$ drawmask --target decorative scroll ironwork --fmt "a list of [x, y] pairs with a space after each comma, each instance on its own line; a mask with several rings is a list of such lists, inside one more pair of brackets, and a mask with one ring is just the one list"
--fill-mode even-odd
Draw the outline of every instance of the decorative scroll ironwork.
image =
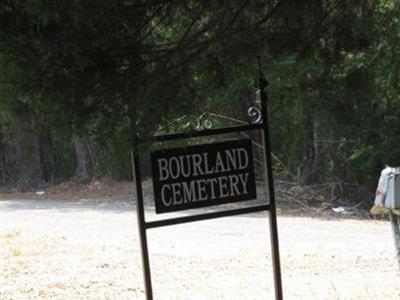
[[170, 129], [179, 128], [186, 130], [193, 131], [209, 130], [214, 128], [215, 123], [228, 125], [233, 124], [238, 124], [242, 125], [251, 124], [262, 124], [262, 115], [261, 110], [259, 107], [259, 101], [256, 101], [256, 103], [249, 107], [247, 111], [248, 120], [242, 120], [231, 117], [221, 114], [211, 113], [205, 112], [198, 115], [191, 114], [185, 115], [170, 122], [163, 127], [158, 129], [161, 132], [165, 130], [168, 132]]
[[[211, 119], [211, 115], [208, 113], [202, 113], [202, 114], [198, 116], [190, 114], [191, 115], [185, 115], [174, 120], [170, 122], [164, 126], [160, 128], [159, 129], [160, 132], [166, 130], [177, 128], [189, 129], [192, 131], [196, 131], [212, 129], [214, 125], [214, 123]], [[213, 113], [212, 116], [214, 116]]]
[[261, 123], [262, 119], [262, 116], [261, 111], [258, 107], [254, 106], [249, 107], [249, 108], [247, 112], [249, 117], [252, 124], [256, 124]]
[[197, 117], [195, 116], [191, 116], [192, 118], [192, 120], [187, 124], [191, 129], [196, 131], [203, 130], [207, 130], [212, 128], [213, 126], [213, 122], [210, 118], [210, 115], [207, 113], [202, 113], [201, 115]]

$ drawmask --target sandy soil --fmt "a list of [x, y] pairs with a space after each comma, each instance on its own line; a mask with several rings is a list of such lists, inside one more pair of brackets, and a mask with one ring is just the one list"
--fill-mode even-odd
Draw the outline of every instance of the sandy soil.
[[[0, 203], [0, 299], [144, 299], [144, 293], [135, 210], [132, 202], [103, 200], [99, 201], [61, 199], [57, 201], [46, 199], [14, 200], [17, 196], [3, 193]], [[273, 299], [273, 282], [266, 212], [149, 230], [149, 235], [154, 293], [155, 299]], [[400, 299], [400, 272], [397, 264], [389, 222], [372, 220], [332, 220], [279, 216], [278, 220], [284, 292], [284, 299]], [[153, 218], [153, 209], [148, 207], [148, 217]]]

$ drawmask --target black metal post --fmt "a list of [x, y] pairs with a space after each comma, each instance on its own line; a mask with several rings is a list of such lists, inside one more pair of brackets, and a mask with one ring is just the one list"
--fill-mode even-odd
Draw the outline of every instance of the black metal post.
[[283, 298], [282, 285], [279, 250], [278, 233], [276, 213], [276, 205], [274, 187], [271, 152], [269, 130], [269, 123], [267, 105], [268, 98], [265, 89], [268, 84], [260, 68], [258, 82], [259, 94], [260, 92], [261, 109], [263, 124], [263, 139], [267, 181], [267, 189], [268, 187], [270, 205], [269, 216], [270, 233], [272, 256], [274, 275], [275, 299], [278, 300], [282, 300]]
[[139, 233], [141, 250], [142, 263], [142, 267], [144, 276], [145, 286], [146, 300], [153, 300], [153, 296], [151, 280], [150, 266], [148, 250], [146, 229], [145, 225], [145, 220], [143, 198], [143, 193], [142, 189], [140, 168], [139, 161], [139, 156], [137, 144], [137, 141], [135, 141], [134, 149], [132, 154], [133, 172], [134, 179], [137, 197], [136, 201], [137, 211], [137, 217]]
[[396, 254], [398, 260], [399, 266], [400, 269], [400, 216], [398, 216], [391, 211], [389, 211], [389, 214], [392, 227], [392, 230]]

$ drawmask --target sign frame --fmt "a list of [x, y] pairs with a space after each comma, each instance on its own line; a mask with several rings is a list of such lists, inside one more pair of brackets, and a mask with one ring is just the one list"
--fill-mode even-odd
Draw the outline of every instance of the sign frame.
[[276, 205], [272, 165], [272, 156], [271, 152], [268, 113], [267, 106], [268, 98], [266, 90], [268, 83], [260, 69], [257, 84], [257, 88], [259, 95], [260, 105], [259, 114], [255, 122], [238, 126], [215, 128], [216, 129], [207, 128], [195, 131], [154, 136], [146, 141], [158, 142], [178, 140], [199, 137], [203, 137], [248, 131], [262, 130], [262, 138], [264, 162], [264, 166], [266, 177], [266, 184], [268, 192], [269, 203], [246, 207], [199, 214], [147, 222], [145, 216], [143, 198], [142, 179], [140, 167], [140, 160], [138, 147], [140, 143], [145, 141], [135, 136], [133, 143], [132, 160], [133, 174], [136, 193], [136, 207], [139, 232], [143, 272], [145, 287], [146, 300], [153, 300], [153, 294], [149, 256], [148, 248], [147, 231], [149, 229], [192, 222], [230, 216], [264, 211], [268, 211], [269, 215], [269, 224], [274, 282], [275, 300], [283, 300], [281, 272], [276, 211]]

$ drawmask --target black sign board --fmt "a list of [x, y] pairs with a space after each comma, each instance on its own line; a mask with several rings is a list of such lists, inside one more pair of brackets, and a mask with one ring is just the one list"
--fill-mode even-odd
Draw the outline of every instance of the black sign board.
[[222, 204], [256, 199], [256, 187], [251, 139], [240, 140], [170, 149], [159, 150], [151, 153], [151, 160], [156, 212], [163, 213]]

